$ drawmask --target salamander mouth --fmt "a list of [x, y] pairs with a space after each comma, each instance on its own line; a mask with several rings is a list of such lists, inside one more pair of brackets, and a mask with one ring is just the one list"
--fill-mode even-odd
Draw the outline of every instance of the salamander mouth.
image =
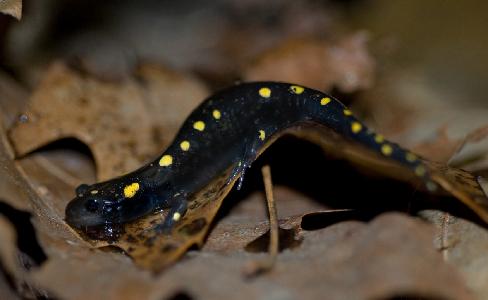
[[75, 199], [70, 202], [66, 208], [65, 215], [65, 221], [80, 234], [86, 236], [91, 239], [101, 240], [114, 241], [119, 237], [122, 231], [122, 225], [110, 222], [101, 216], [93, 213], [87, 213], [82, 201], [78, 201]]
[[85, 207], [84, 202], [77, 198], [70, 201], [66, 208], [65, 213], [65, 221], [71, 226], [77, 229], [83, 229], [102, 225], [107, 222], [100, 215], [93, 213], [87, 211]]
[[83, 230], [79, 229], [78, 231], [83, 235], [91, 239], [108, 241], [110, 243], [116, 242], [124, 231], [122, 224], [112, 223], [106, 223], [101, 225], [83, 228]]
[[82, 235], [86, 236], [91, 239], [111, 241], [116, 241], [123, 231], [123, 225], [116, 222], [113, 222], [108, 218], [93, 212], [89, 212], [86, 208], [84, 199], [75, 198], [71, 201], [68, 204], [65, 211], [65, 222]]

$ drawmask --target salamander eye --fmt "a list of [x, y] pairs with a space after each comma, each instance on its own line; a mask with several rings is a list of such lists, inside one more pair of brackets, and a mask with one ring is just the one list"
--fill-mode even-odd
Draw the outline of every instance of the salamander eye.
[[77, 195], [81, 195], [85, 193], [85, 191], [86, 193], [89, 187], [87, 184], [83, 184], [79, 185], [76, 189], [76, 193]]
[[93, 213], [97, 211], [98, 211], [99, 205], [99, 203], [94, 199], [89, 199], [85, 204], [85, 206], [86, 210]]

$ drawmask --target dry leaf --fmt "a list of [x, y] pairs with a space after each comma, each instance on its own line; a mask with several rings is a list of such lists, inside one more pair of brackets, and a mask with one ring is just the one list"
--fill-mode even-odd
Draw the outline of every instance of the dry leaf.
[[[133, 256], [134, 261], [110, 248], [94, 250], [80, 239], [63, 221], [63, 210], [73, 191], [73, 184], [68, 178], [87, 161], [76, 156], [69, 159], [61, 154], [41, 151], [27, 156], [15, 164], [4, 153], [5, 165], [10, 166], [8, 178], [18, 178], [4, 183], [6, 190], [22, 182], [26, 183], [17, 193], [27, 193], [20, 201], [22, 209], [31, 212], [39, 241], [48, 257], [39, 267], [29, 271], [21, 269], [15, 280], [28, 283], [35, 292], [68, 299], [84, 297], [97, 299], [116, 298], [165, 298], [177, 295], [197, 296], [203, 300], [234, 295], [235, 289], [240, 291], [238, 297], [247, 298], [257, 294], [272, 297], [278, 295], [296, 295], [316, 297], [327, 292], [331, 299], [347, 295], [357, 298], [361, 295], [375, 298], [411, 295], [443, 297], [449, 295], [470, 299], [456, 271], [441, 262], [431, 245], [431, 235], [420, 238], [422, 246], [416, 243], [424, 227], [418, 228], [403, 217], [381, 221], [381, 217], [366, 226], [356, 222], [342, 222], [334, 226], [308, 232], [302, 228], [303, 215], [291, 217], [282, 216], [280, 223], [289, 240], [288, 246], [281, 254], [276, 269], [268, 277], [250, 285], [242, 279], [242, 266], [263, 254], [246, 252], [247, 245], [264, 234], [267, 228], [262, 211], [260, 220], [234, 224], [231, 230], [216, 230], [224, 236], [210, 239], [215, 243], [199, 251], [185, 254], [182, 261], [156, 276], [137, 268], [135, 264], [157, 271], [178, 257], [193, 243], [201, 244], [206, 231], [227, 190], [220, 190], [223, 182], [215, 181], [211, 193], [195, 197], [196, 205], [191, 209], [170, 239], [154, 235], [145, 222], [164, 217], [155, 215], [135, 222], [127, 231], [137, 239], [137, 234], [142, 233], [141, 239], [134, 242], [127, 234], [116, 244]], [[329, 152], [365, 166], [376, 166], [388, 175], [401, 177], [405, 170], [394, 166], [328, 132], [312, 139], [322, 145]], [[216, 242], [225, 239], [227, 233], [235, 236], [240, 241], [235, 244], [224, 243], [219, 246]], [[435, 266], [424, 271], [426, 278], [418, 278], [417, 268], [407, 266]], [[154, 250], [162, 248], [171, 255], [165, 256]], [[318, 211], [318, 207], [311, 205], [309, 211]], [[370, 253], [363, 262], [361, 253]], [[398, 269], [404, 270], [401, 277], [397, 277]], [[361, 234], [360, 227], [369, 227]], [[402, 241], [413, 248], [405, 247]], [[81, 82], [91, 81], [88, 77]], [[391, 260], [398, 264], [390, 265]], [[347, 253], [351, 256], [339, 256]]]
[[334, 87], [338, 87], [342, 92], [351, 92], [368, 88], [372, 83], [375, 64], [366, 47], [367, 39], [366, 33], [360, 32], [344, 38], [335, 44], [328, 42], [313, 40], [295, 39], [287, 41], [280, 46], [272, 49], [261, 55], [254, 64], [247, 68], [244, 78], [251, 81], [268, 80], [293, 82], [321, 90], [330, 90]]
[[21, 19], [22, 15], [22, 0], [0, 0], [0, 12], [10, 15], [14, 17], [19, 20]]
[[[132, 79], [121, 82], [107, 82], [83, 76], [58, 62], [50, 68], [36, 91], [32, 96], [23, 121], [18, 123], [11, 129], [10, 133], [17, 155], [21, 156], [62, 138], [75, 138], [88, 145], [95, 159], [98, 180], [103, 180], [133, 170], [153, 156], [166, 146], [177, 130], [175, 123], [178, 117], [163, 118], [170, 115], [170, 109], [180, 103], [179, 110], [173, 113], [181, 119], [184, 114], [188, 114], [205, 91], [201, 85], [155, 68], [142, 68], [140, 72], [140, 80], [144, 82], [142, 86]], [[157, 109], [153, 109], [155, 101], [160, 101], [163, 96], [167, 99], [166, 110], [162, 105]], [[166, 111], [161, 116], [157, 113], [162, 111]]]
[[[164, 223], [165, 215], [158, 213], [141, 218], [131, 223], [123, 224], [121, 229], [117, 228], [110, 230], [123, 232], [114, 239], [112, 235], [107, 238], [111, 244], [120, 247], [134, 259], [135, 263], [154, 272], [158, 272], [165, 268], [183, 255], [187, 249], [194, 245], [201, 246], [211, 223], [224, 198], [228, 194], [234, 183], [226, 184], [226, 180], [234, 166], [230, 166], [227, 171], [217, 175], [208, 185], [189, 199], [189, 209], [183, 218], [173, 230], [170, 235], [162, 234], [158, 229]], [[322, 146], [328, 152], [356, 163], [370, 168], [387, 176], [397, 177], [412, 181], [419, 181], [411, 169], [388, 159], [365, 147], [347, 139], [330, 129], [312, 126], [308, 127], [304, 125], [300, 128], [286, 131], [280, 134], [290, 133], [298, 135]], [[488, 200], [473, 176], [464, 171], [426, 161], [432, 180], [444, 189], [438, 193], [447, 193], [457, 198], [478, 214], [481, 219], [488, 223]], [[97, 231], [89, 232], [88, 237], [96, 239], [107, 239]], [[280, 137], [277, 135], [260, 150], [259, 155]]]
[[460, 218], [441, 212], [428, 210], [421, 213], [422, 216], [437, 226], [437, 232], [436, 245], [443, 255], [444, 260], [449, 262], [459, 270], [464, 277], [467, 285], [474, 293], [477, 299], [484, 299], [488, 293], [488, 288], [485, 283], [488, 278], [488, 260], [486, 254], [486, 250], [488, 246], [488, 235], [485, 226], [481, 226]]
[[[113, 247], [94, 248], [63, 223], [64, 209], [79, 181], [94, 181], [96, 171], [102, 179], [129, 171], [165, 148], [186, 115], [209, 93], [198, 80], [151, 65], [141, 66], [134, 77], [116, 81], [103, 80], [61, 66], [51, 68], [50, 79], [40, 73], [44, 81], [33, 93], [36, 98], [45, 98], [36, 105], [25, 106], [28, 93], [0, 74], [0, 287], [0, 299], [48, 298], [59, 299], [256, 299], [293, 299], [300, 298], [329, 299], [483, 299], [487, 298], [486, 228], [467, 221], [477, 219], [456, 209], [466, 220], [441, 212], [426, 218], [437, 226], [436, 249], [432, 244], [435, 227], [405, 215], [387, 214], [363, 218], [362, 209], [376, 206], [381, 212], [391, 207], [376, 201], [389, 188], [388, 203], [408, 202], [408, 210], [427, 195], [421, 191], [396, 188], [397, 181], [373, 179], [374, 173], [409, 181], [412, 174], [326, 133], [323, 140], [313, 137], [326, 151], [327, 164], [317, 172], [320, 176], [306, 174], [316, 161], [310, 160], [302, 172], [295, 172], [285, 163], [279, 174], [289, 172], [292, 181], [303, 177], [321, 189], [336, 189], [339, 193], [315, 195], [308, 190], [293, 190], [288, 185], [276, 187], [283, 248], [274, 271], [252, 281], [246, 281], [242, 275], [243, 266], [265, 255], [268, 225], [263, 197], [259, 187], [251, 195], [231, 193], [223, 204], [203, 248], [183, 254], [191, 243], [200, 244], [226, 190], [194, 199], [208, 206], [190, 212], [181, 224], [182, 234], [165, 239], [145, 230], [163, 219], [165, 215], [139, 220], [139, 227], [127, 228], [142, 236], [135, 260]], [[242, 77], [240, 67], [264, 48], [272, 49], [247, 70], [250, 74], [288, 80], [323, 89], [358, 90], [371, 85], [374, 66], [362, 34], [347, 37], [334, 44], [305, 38], [316, 36], [329, 36], [341, 31], [339, 7], [356, 8], [352, 4], [301, 4], [285, 5], [283, 1], [236, 1], [225, 14], [209, 5], [190, 7], [181, 14], [164, 6], [167, 18], [155, 10], [134, 10], [120, 4], [116, 10], [99, 7], [104, 23], [72, 20], [72, 35], [57, 34], [56, 43], [52, 44], [50, 26], [73, 14], [90, 15], [91, 5], [68, 5], [34, 1], [31, 11], [40, 16], [31, 20], [31, 27], [8, 32], [9, 70], [25, 80], [26, 72], [38, 72], [32, 61], [46, 63], [46, 57], [58, 57], [59, 53], [91, 56], [91, 67], [119, 78], [120, 60], [126, 68], [135, 59], [165, 61], [179, 69], [194, 70], [214, 86]], [[488, 170], [485, 126], [487, 113], [481, 109], [470, 109], [464, 94], [454, 95], [449, 84], [455, 81], [464, 92], [483, 88], [480, 75], [476, 82], [452, 66], [474, 65], [477, 72], [482, 61], [467, 52], [468, 60], [449, 61], [439, 47], [452, 44], [447, 34], [424, 35], [420, 47], [410, 47], [429, 24], [419, 22], [413, 27], [409, 22], [406, 49], [421, 65], [426, 63], [418, 49], [426, 45], [440, 69], [417, 72], [403, 77], [385, 73], [390, 82], [381, 81], [377, 87], [396, 91], [371, 95], [375, 101], [364, 114], [375, 127], [402, 144], [419, 150], [433, 161], [446, 161], [482, 173]], [[476, 209], [479, 186], [469, 173], [432, 163], [430, 167], [443, 186]], [[395, 39], [402, 30], [397, 23], [379, 16], [391, 7], [402, 20], [406, 6], [380, 4], [369, 7], [380, 28], [380, 34], [395, 27]], [[183, 259], [157, 276], [135, 265], [157, 268], [169, 261], [152, 250], [171, 243], [177, 244], [168, 257]], [[74, 125], [75, 118], [83, 118], [93, 126], [104, 123], [93, 115], [105, 113], [113, 117], [107, 128], [90, 130]], [[355, 203], [362, 203], [359, 210], [332, 211], [328, 204], [351, 205], [349, 190], [357, 190]], [[82, 97], [99, 109], [80, 110], [76, 104], [70, 107], [69, 102]], [[436, 207], [455, 202], [449, 197], [433, 195], [428, 203]], [[435, 81], [423, 76], [436, 73], [435, 83], [446, 89], [440, 94], [426, 88]], [[87, 145], [55, 143], [65, 136], [77, 137]], [[23, 223], [34, 227], [35, 233], [25, 231], [9, 215], [20, 216]], [[25, 239], [43, 250], [21, 253]], [[357, 10], [351, 9], [343, 23], [358, 22]], [[59, 99], [66, 99], [62, 115], [54, 113]], [[118, 245], [129, 252], [131, 245], [126, 234]], [[39, 124], [26, 126], [37, 112], [43, 112]], [[447, 108], [441, 101], [450, 97], [459, 105]], [[167, 24], [188, 26], [182, 35]], [[330, 160], [328, 154], [350, 161], [355, 165]], [[419, 79], [425, 84], [422, 89], [406, 84]], [[17, 121], [8, 141], [4, 131]], [[19, 154], [23, 148], [23, 157], [15, 161], [12, 143]], [[104, 106], [107, 97], [122, 106]], [[375, 52], [383, 72], [386, 60]], [[33, 257], [41, 251], [48, 257], [36, 261]], [[425, 7], [413, 6], [412, 12], [425, 12]], [[218, 190], [220, 185], [216, 180], [209, 188]], [[272, 48], [278, 41], [287, 41], [277, 48]], [[371, 22], [359, 14], [360, 22]], [[89, 154], [94, 153], [96, 169]], [[52, 119], [52, 125], [40, 124]], [[346, 176], [338, 176], [343, 167]], [[379, 180], [371, 189], [364, 188]], [[480, 44], [477, 36], [472, 46]], [[229, 46], [229, 35], [235, 41]], [[413, 177], [414, 186], [421, 184]], [[462, 29], [461, 35], [472, 32]]]

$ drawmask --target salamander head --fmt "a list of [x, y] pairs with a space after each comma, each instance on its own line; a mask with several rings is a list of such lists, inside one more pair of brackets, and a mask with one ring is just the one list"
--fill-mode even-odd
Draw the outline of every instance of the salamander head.
[[86, 233], [91, 230], [103, 227], [107, 228], [113, 225], [128, 222], [151, 211], [153, 207], [150, 198], [144, 196], [144, 188], [141, 183], [124, 180], [119, 178], [105, 182], [95, 184], [90, 186], [85, 184], [80, 185], [76, 190], [76, 197], [67, 205], [65, 213], [66, 222], [71, 226]]

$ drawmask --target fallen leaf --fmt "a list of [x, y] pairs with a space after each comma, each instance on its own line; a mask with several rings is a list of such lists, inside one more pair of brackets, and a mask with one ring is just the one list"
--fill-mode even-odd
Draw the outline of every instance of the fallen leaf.
[[488, 235], [485, 226], [481, 226], [474, 223], [443, 212], [430, 210], [421, 212], [421, 215], [432, 223], [437, 227], [437, 232], [436, 245], [443, 255], [444, 260], [450, 263], [457, 268], [465, 279], [466, 284], [470, 290], [474, 293], [477, 299], [484, 299], [488, 293], [488, 289], [486, 285], [486, 280], [488, 280], [488, 260], [486, 256], [486, 250], [488, 246]]
[[[98, 250], [92, 246], [107, 246], [108, 243], [94, 242], [90, 246], [63, 222], [63, 209], [73, 192], [73, 182], [68, 179], [80, 163], [70, 162], [54, 152], [41, 151], [26, 156], [14, 164], [8, 158], [5, 163], [11, 165], [10, 177], [14, 176], [27, 183], [21, 193], [27, 193], [25, 210], [31, 212], [39, 241], [48, 257], [39, 267], [30, 271], [26, 281], [38, 291], [61, 298], [76, 298], [82, 296], [92, 298], [120, 298], [121, 294], [128, 298], [138, 295], [142, 297], [161, 298], [180, 294], [187, 295], [198, 295], [204, 300], [226, 295], [239, 288], [242, 296], [248, 298], [250, 294], [273, 295], [277, 293], [311, 295], [322, 292], [321, 287], [325, 285], [330, 290], [329, 282], [335, 286], [349, 286], [356, 283], [349, 274], [357, 268], [352, 265], [345, 266], [339, 277], [324, 277], [326, 284], [319, 284], [316, 280], [319, 271], [326, 272], [328, 268], [316, 269], [321, 265], [341, 269], [335, 253], [345, 253], [343, 249], [351, 249], [351, 244], [358, 243], [357, 249], [364, 248], [364, 244], [352, 241], [325, 256], [323, 262], [312, 250], [321, 248], [317, 242], [307, 241], [307, 234], [301, 226], [302, 216], [282, 217], [280, 223], [289, 240], [288, 246], [280, 255], [276, 274], [254, 285], [248, 286], [241, 277], [242, 267], [252, 259], [259, 257], [264, 254], [246, 252], [244, 248], [267, 232], [267, 225], [262, 214], [262, 221], [242, 223], [240, 227], [235, 224], [232, 233], [236, 233], [241, 240], [235, 244], [223, 244], [217, 248], [215, 243], [199, 252], [184, 253], [193, 244], [201, 245], [217, 210], [231, 185], [224, 186], [218, 178], [208, 187], [210, 194], [203, 191], [193, 199], [194, 204], [170, 238], [156, 234], [152, 227], [164, 219], [164, 215], [153, 215], [127, 225], [124, 235], [114, 244], [132, 256], [133, 260], [110, 247], [103, 247]], [[408, 180], [413, 175], [403, 168], [390, 163], [330, 132], [308, 130], [301, 132], [291, 132], [303, 138], [308, 138], [322, 146], [328, 152], [379, 172], [383, 171], [387, 175]], [[413, 278], [415, 272], [407, 270], [406, 278], [393, 278], [388, 283], [369, 289], [376, 282], [384, 281], [372, 266], [360, 268], [365, 271], [362, 280], [376, 273], [366, 285], [360, 285], [348, 295], [371, 295], [378, 297], [413, 293], [423, 295], [445, 295], [438, 291], [434, 282], [422, 284], [425, 280], [417, 281]], [[464, 296], [464, 287], [452, 270], [442, 271], [445, 267], [435, 265], [435, 270], [445, 275], [428, 273], [432, 279], [440, 278], [442, 282], [451, 282], [445, 293]], [[183, 257], [180, 262], [159, 275], [153, 275], [136, 267], [136, 265], [158, 272], [179, 257]], [[331, 236], [320, 237], [331, 250]], [[298, 280], [293, 270], [308, 270]], [[218, 280], [218, 287], [209, 288], [209, 280]], [[419, 229], [409, 228], [413, 238], [418, 234]], [[265, 284], [278, 285], [277, 289], [270, 290]], [[57, 169], [55, 164], [61, 162], [68, 165]], [[216, 275], [209, 279], [208, 272], [210, 268]], [[331, 298], [347, 292], [336, 288], [337, 294]], [[166, 257], [154, 249], [167, 251]], [[320, 208], [311, 205], [310, 210], [315, 212]], [[91, 287], [88, 292], [79, 282]], [[443, 178], [450, 183], [458, 179]], [[405, 264], [413, 258], [404, 257]], [[424, 254], [423, 258], [430, 260], [430, 255]], [[343, 237], [351, 236], [350, 229]], [[330, 226], [322, 230], [327, 231], [335, 226]], [[382, 236], [376, 232], [370, 236]], [[280, 267], [289, 270], [282, 273]], [[28, 271], [22, 270], [21, 277]], [[378, 250], [371, 250], [371, 256]], [[392, 228], [391, 224], [382, 226]], [[454, 186], [454, 190], [463, 189]], [[347, 225], [352, 222], [340, 222]], [[363, 240], [372, 240], [369, 236]], [[399, 266], [394, 266], [395, 273]], [[318, 288], [310, 289], [310, 285]]]
[[[385, 299], [406, 296], [426, 298], [473, 299], [458, 272], [448, 264], [444, 263], [441, 256], [431, 244], [434, 233], [432, 226], [420, 221], [396, 214], [387, 214], [378, 218], [367, 224], [356, 222], [344, 222], [319, 230], [302, 232], [303, 243], [297, 248], [285, 250], [279, 255], [276, 267], [272, 272], [253, 281], [243, 283], [240, 271], [250, 259], [261, 256], [236, 251], [222, 255], [218, 253], [201, 251], [192, 253], [189, 259], [183, 260], [168, 272], [163, 274], [161, 279], [179, 278], [178, 290], [188, 295], [198, 295], [203, 299], [221, 298], [231, 294], [234, 299], [246, 299], [253, 295], [261, 295], [267, 298], [294, 298], [319, 299], [326, 295], [328, 299]], [[206, 269], [212, 269], [211, 281], [220, 284], [208, 284], [209, 280]], [[243, 229], [243, 237], [247, 231], [252, 233], [252, 227], [248, 226]]]
[[[96, 163], [98, 180], [103, 180], [133, 170], [160, 151], [169, 141], [178, 129], [175, 124], [178, 117], [171, 117], [170, 109], [179, 104], [179, 111], [175, 110], [174, 115], [181, 117], [178, 113], [189, 113], [195, 102], [204, 90], [202, 86], [156, 68], [141, 68], [140, 78], [146, 85], [139, 85], [134, 79], [121, 82], [107, 82], [84, 76], [57, 62], [48, 70], [42, 82], [31, 97], [23, 122], [17, 122], [9, 133], [18, 156], [23, 156], [32, 151], [62, 138], [76, 138], [89, 146]], [[163, 96], [167, 98], [166, 107], [160, 106], [156, 110], [154, 103], [161, 100]], [[182, 101], [185, 96], [186, 104]], [[158, 115], [162, 110], [164, 114]]]
[[[337, 139], [314, 158], [323, 157], [328, 162], [311, 175], [313, 159], [298, 173], [284, 164], [273, 173], [289, 174], [291, 184], [276, 187], [283, 247], [274, 271], [249, 282], [241, 275], [244, 266], [265, 256], [268, 226], [264, 200], [259, 187], [251, 195], [230, 193], [210, 227], [209, 236], [201, 250], [184, 252], [195, 236], [181, 236], [180, 261], [156, 276], [136, 266], [137, 262], [115, 247], [94, 248], [63, 222], [64, 209], [79, 181], [92, 182], [101, 167], [106, 168], [105, 178], [120, 174], [133, 168], [128, 164], [117, 170], [98, 157], [94, 164], [91, 154], [98, 140], [66, 143], [56, 134], [44, 144], [34, 145], [15, 161], [12, 146], [17, 140], [5, 138], [4, 133], [14, 123], [31, 122], [26, 103], [31, 92], [23, 90], [11, 80], [3, 81], [0, 74], [0, 207], [4, 204], [22, 215], [22, 220], [34, 227], [35, 233], [17, 229], [9, 219], [0, 217], [0, 298], [97, 299], [219, 299], [291, 299], [300, 298], [329, 299], [396, 299], [400, 298], [461, 299], [486, 299], [486, 228], [475, 225], [476, 217], [464, 212], [462, 205], [452, 212], [463, 219], [441, 212], [433, 223], [438, 226], [433, 246], [434, 227], [411, 216], [395, 214], [362, 217], [363, 207], [390, 210], [389, 203], [408, 202], [399, 209], [414, 215], [419, 200], [430, 196], [429, 206], [442, 207], [447, 203], [459, 204], [450, 197], [428, 194], [413, 188], [398, 189], [399, 181], [381, 179], [376, 173], [411, 182], [416, 188], [420, 184], [409, 172], [380, 160]], [[166, 4], [140, 8], [135, 5], [98, 5], [96, 11], [87, 3], [70, 4], [32, 1], [29, 10], [34, 16], [12, 24], [5, 37], [6, 63], [16, 80], [32, 83], [35, 78], [47, 79], [38, 64], [60, 55], [91, 56], [88, 69], [115, 76], [99, 77], [68, 69], [64, 74], [88, 89], [90, 100], [103, 100], [97, 92], [98, 87], [117, 98], [131, 86], [137, 91], [134, 98], [140, 117], [129, 125], [133, 128], [150, 123], [147, 156], [133, 157], [135, 166], [165, 148], [188, 112], [209, 93], [197, 79], [150, 65], [142, 65], [133, 77], [125, 78], [135, 60], [163, 61], [178, 69], [192, 70], [214, 87], [242, 77], [242, 66], [248, 66], [248, 59], [266, 48], [284, 60], [262, 65], [271, 77], [273, 68], [287, 74], [282, 65], [295, 67], [304, 77], [291, 80], [321, 89], [339, 85], [355, 91], [370, 86], [366, 93], [379, 86], [396, 92], [369, 94], [374, 101], [369, 109], [356, 110], [380, 131], [409, 148], [428, 144], [428, 159], [441, 161], [460, 150], [449, 163], [487, 175], [485, 139], [482, 134], [457, 148], [470, 132], [487, 125], [482, 94], [477, 94], [472, 90], [483, 90], [483, 77], [478, 75], [482, 61], [471, 51], [465, 51], [452, 60], [452, 35], [444, 31], [436, 35], [427, 29], [437, 18], [424, 18], [413, 27], [405, 12], [424, 13], [430, 9], [439, 10], [435, 5], [399, 5], [381, 0], [364, 11], [350, 1], [343, 3], [285, 4], [280, 0], [267, 3], [260, 1], [235, 1], [229, 5], [196, 4], [184, 10], [175, 10]], [[381, 74], [390, 81], [379, 80], [374, 88], [360, 78], [371, 67], [365, 40], [352, 38], [349, 45], [340, 44], [343, 28], [363, 26], [364, 15], [374, 19], [381, 31], [372, 30], [375, 42], [393, 28], [395, 40], [403, 29], [397, 20], [407, 20], [407, 38], [400, 64], [402, 73], [415, 60], [419, 66], [428, 63], [420, 49], [427, 49], [439, 68], [397, 76], [383, 70], [388, 61], [378, 51], [378, 44], [370, 45]], [[471, 199], [479, 190], [470, 174], [433, 163], [432, 167], [447, 189]], [[457, 29], [449, 33], [474, 36], [484, 28], [472, 17], [478, 32], [450, 21], [466, 13], [465, 4], [456, 4], [454, 15], [441, 6], [442, 16]], [[42, 248], [47, 257], [37, 265], [29, 266], [17, 240], [28, 239]], [[328, 52], [339, 46], [334, 58], [343, 61], [331, 62], [320, 73], [302, 71], [307, 63], [323, 64], [305, 56], [328, 60], [315, 48], [322, 46]], [[304, 45], [290, 46], [299, 56], [295, 65], [277, 52], [276, 43], [305, 40]], [[304, 178], [323, 190], [338, 190], [335, 194], [318, 194], [293, 185]], [[115, 133], [116, 139], [99, 136], [115, 146], [114, 156], [127, 154], [125, 140]], [[359, 209], [337, 212], [336, 207], [350, 207], [350, 203], [358, 203]], [[470, 79], [461, 69], [470, 64], [475, 67]], [[339, 43], [313, 39], [339, 35]], [[479, 107], [470, 106], [468, 94], [478, 99]], [[56, 99], [57, 84], [53, 83], [49, 92]], [[441, 94], [425, 87], [444, 86]], [[419, 78], [424, 84], [422, 89], [406, 83], [417, 83]], [[36, 136], [37, 128], [32, 127], [26, 135]], [[447, 98], [456, 104], [445, 110]], [[218, 201], [208, 204], [211, 210], [217, 209]], [[376, 202], [386, 192], [386, 202]], [[344, 98], [354, 101], [360, 93]], [[481, 45], [477, 36], [471, 46]], [[194, 215], [184, 225], [193, 225]], [[178, 95], [170, 98], [176, 85]], [[348, 161], [331, 160], [331, 155]], [[55, 108], [45, 101], [46, 110]], [[416, 32], [423, 33], [420, 44]], [[249, 185], [250, 169], [244, 186]], [[93, 18], [68, 18], [75, 15]], [[229, 36], [235, 41], [229, 48]], [[90, 118], [93, 111], [83, 111]], [[182, 33], [173, 28], [186, 28]], [[67, 19], [71, 26], [63, 27]], [[426, 80], [426, 74], [436, 75]]]
[[[103, 179], [128, 171], [137, 167], [139, 163], [153, 153], [153, 144], [151, 140], [151, 125], [148, 119], [139, 117], [147, 113], [143, 105], [141, 92], [133, 81], [122, 84], [105, 83], [89, 78], [85, 78], [59, 63], [52, 66], [33, 95], [25, 114], [27, 118], [26, 122], [18, 123], [11, 129], [10, 135], [18, 156], [22, 156], [40, 147], [60, 139], [73, 137], [89, 145], [98, 167], [98, 178]], [[117, 147], [111, 142], [118, 139], [121, 143]], [[137, 129], [130, 125], [135, 123], [139, 124]]]
[[[208, 185], [189, 199], [189, 208], [187, 213], [171, 232], [171, 235], [163, 234], [158, 229], [164, 222], [166, 215], [158, 212], [152, 215], [140, 218], [136, 221], [121, 225], [120, 229], [115, 226], [101, 229], [102, 236], [98, 229], [88, 231], [88, 238], [94, 239], [94, 245], [100, 246], [96, 239], [108, 240], [110, 244], [120, 247], [134, 259], [135, 263], [154, 272], [159, 272], [177, 260], [193, 245], [201, 247], [210, 225], [225, 197], [230, 191], [235, 181], [226, 184], [228, 178], [231, 171], [235, 166], [230, 166], [227, 171], [217, 175]], [[370, 168], [387, 176], [397, 177], [414, 182], [421, 182], [411, 169], [390, 160], [365, 147], [345, 138], [328, 128], [303, 125], [299, 128], [283, 132], [267, 142], [259, 152], [258, 156], [281, 136], [287, 133], [295, 134], [320, 145], [329, 153], [334, 153], [340, 157]], [[449, 194], [457, 198], [474, 211], [483, 221], [488, 222], [488, 200], [473, 176], [465, 171], [426, 161], [427, 167], [433, 181], [440, 185], [443, 189], [439, 190], [439, 194]], [[122, 233], [120, 234], [105, 236], [107, 230]]]
[[170, 70], [155, 65], [143, 64], [136, 71], [137, 79], [142, 86], [148, 117], [151, 121], [153, 125], [153, 139], [156, 140], [158, 148], [154, 153], [160, 152], [162, 149], [166, 148], [173, 139], [181, 125], [183, 119], [207, 96], [209, 92], [202, 82], [194, 78], [187, 74], [180, 74]]
[[13, 80], [6, 74], [0, 72], [0, 109], [3, 113], [4, 117], [2, 118], [4, 123], [2, 124], [4, 128], [10, 128], [14, 122], [16, 122], [25, 117], [20, 114], [24, 111], [27, 104], [28, 97], [28, 93], [17, 83]]
[[[468, 98], [462, 93], [454, 94], [448, 89], [439, 89], [424, 77], [429, 71], [422, 68], [414, 68], [406, 71], [386, 72], [377, 87], [363, 94], [365, 102], [357, 103], [359, 110], [365, 110], [371, 124], [379, 130], [386, 132], [385, 136], [411, 147], [415, 151], [434, 161], [438, 161], [485, 175], [488, 168], [486, 156], [488, 152], [488, 141], [486, 137], [486, 110], [482, 108], [472, 108]], [[422, 216], [437, 226], [436, 244], [444, 259], [458, 268], [464, 277], [466, 283], [478, 299], [485, 299], [487, 294], [485, 281], [487, 277], [485, 260], [486, 226], [477, 225], [475, 220], [463, 219], [456, 215], [463, 211], [458, 207], [448, 212], [434, 211], [421, 212]], [[461, 178], [460, 184], [467, 188], [475, 181], [486, 186], [486, 179], [472, 177], [466, 184], [462, 183], [463, 175], [448, 171], [446, 175]]]
[[0, 3], [0, 12], [10, 15], [14, 17], [19, 20], [21, 19], [22, 15], [22, 0], [1, 0]]
[[[20, 266], [18, 263], [18, 254], [16, 246], [16, 233], [11, 223], [6, 220], [5, 216], [0, 215], [0, 237], [1, 241], [0, 254], [2, 269], [8, 274], [14, 274], [14, 276], [19, 277], [22, 273]], [[13, 283], [16, 284], [16, 282]]]
[[334, 86], [345, 92], [351, 92], [368, 88], [372, 83], [375, 64], [367, 49], [367, 35], [363, 31], [346, 37], [334, 44], [328, 42], [309, 39], [293, 39], [285, 42], [280, 46], [273, 48], [259, 57], [245, 72], [244, 78], [251, 81], [270, 80], [289, 82], [293, 82], [321, 90], [331, 90]]

